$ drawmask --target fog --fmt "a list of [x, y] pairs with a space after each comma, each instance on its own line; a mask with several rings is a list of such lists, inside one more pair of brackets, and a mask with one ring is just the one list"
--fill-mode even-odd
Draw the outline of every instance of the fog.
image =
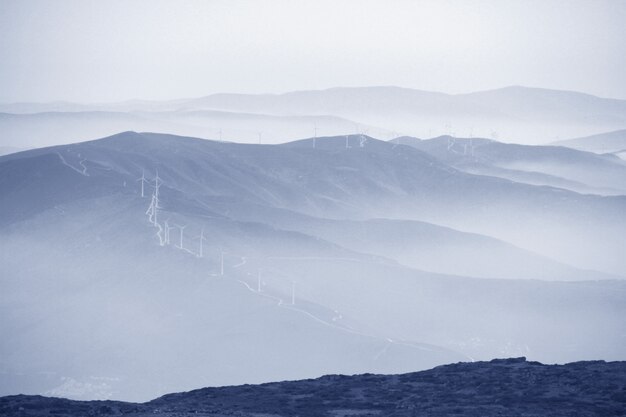
[[620, 158], [612, 154], [602, 155], [572, 149], [561, 146], [527, 146], [501, 143], [490, 139], [443, 136], [429, 140], [407, 137], [396, 138], [391, 142], [407, 145], [426, 152], [434, 157], [463, 171], [483, 175], [505, 178], [513, 181], [535, 185], [543, 185], [566, 189], [586, 194], [615, 195], [623, 195], [626, 190], [626, 166]]
[[523, 85], [580, 91], [604, 97], [626, 99], [626, 84], [623, 74], [626, 5], [618, 1], [540, 1], [468, 2], [454, 0], [394, 1], [384, 5], [372, 0], [293, 2], [281, 0], [246, 2], [184, 0], [174, 3], [158, 0], [96, 2], [67, 0], [53, 3], [36, 1], [2, 2], [0, 17], [0, 55], [5, 58], [0, 71], [0, 102], [51, 101], [105, 102], [132, 99], [171, 99], [226, 92], [249, 93], [276, 93], [343, 86], [399, 85], [429, 91], [464, 93], [513, 85]]
[[623, 152], [626, 147], [626, 129], [619, 129], [619, 130], [583, 137], [579, 137], [567, 140], [555, 142], [555, 145], [567, 146], [576, 149], [603, 154], [613, 152]]
[[575, 92], [519, 87], [513, 87], [455, 95], [394, 87], [361, 87], [291, 92], [283, 94], [216, 94], [188, 99], [157, 101], [140, 100], [112, 103], [21, 103], [0, 105], [0, 127], [5, 145], [29, 148], [93, 139], [129, 130], [167, 133], [247, 143], [258, 143], [260, 133], [262, 142], [276, 144], [314, 136], [330, 136], [350, 134], [365, 134], [381, 139], [389, 139], [404, 135], [427, 138], [443, 135], [458, 137], [476, 137], [523, 144], [545, 144], [562, 139], [602, 133], [622, 128], [626, 123], [626, 100], [608, 99]]
[[358, 123], [335, 116], [280, 116], [222, 111], [200, 110], [186, 111], [158, 112], [82, 111], [71, 112], [11, 113], [0, 114], [0, 129], [3, 133], [3, 143], [24, 149], [71, 143], [95, 139], [125, 131], [140, 131], [168, 133], [243, 143], [279, 143], [298, 138], [312, 136], [316, 132], [321, 135], [332, 135], [351, 134], [359, 130], [365, 130], [380, 137], [392, 137], [391, 131]]
[[[0, 158], [0, 248], [2, 269], [0, 394], [35, 393], [84, 399], [111, 398], [141, 401], [166, 393], [201, 387], [315, 377], [328, 373], [409, 372], [446, 363], [523, 355], [533, 360], [558, 363], [587, 359], [622, 360], [624, 356], [626, 265], [622, 256], [626, 197], [585, 195], [558, 188], [534, 186], [488, 176], [468, 174], [440, 158], [405, 144], [385, 142], [363, 135], [312, 138], [282, 145], [233, 144], [167, 135], [127, 132], [100, 140], [10, 154]], [[141, 196], [141, 176], [147, 179]], [[157, 168], [159, 192], [155, 194]]]
[[[0, 396], [28, 394], [85, 400], [112, 399], [142, 402], [166, 394], [213, 386], [251, 384], [343, 374], [416, 372], [446, 364], [523, 356], [546, 363], [626, 360], [626, 77], [626, 2], [510, 0], [334, 1], [116, 0], [0, 1], [0, 357]], [[520, 359], [494, 363], [496, 368], [540, 367]], [[400, 413], [415, 412], [402, 400]]]

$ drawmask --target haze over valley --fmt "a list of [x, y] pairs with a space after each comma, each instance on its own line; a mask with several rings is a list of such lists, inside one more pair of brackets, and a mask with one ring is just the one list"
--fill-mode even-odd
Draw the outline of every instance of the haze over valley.
[[[0, 158], [3, 201], [1, 217], [4, 288], [2, 333], [11, 336], [2, 343], [4, 392], [17, 390], [73, 397], [145, 400], [164, 393], [197, 387], [312, 377], [326, 373], [403, 372], [456, 361], [518, 355], [549, 362], [575, 361], [591, 357], [623, 358], [624, 277], [623, 236], [626, 226], [624, 195], [581, 194], [562, 188], [540, 186], [467, 172], [450, 165], [442, 156], [416, 149], [406, 137], [389, 143], [362, 135], [311, 138], [279, 145], [239, 144], [160, 134], [127, 132], [98, 140], [15, 153]], [[513, 154], [549, 167], [561, 157], [568, 162], [575, 155], [613, 170], [625, 169], [620, 162], [565, 148], [545, 147], [554, 158], [545, 162], [543, 146], [533, 152]], [[609, 190], [617, 187], [606, 175], [606, 184], [585, 185]], [[46, 356], [27, 346], [48, 345]], [[551, 317], [537, 327], [538, 317]], [[459, 156], [452, 146], [447, 154]]]
[[626, 5], [619, 2], [423, 1], [262, 2], [182, 1], [41, 2], [0, 0], [0, 273], [0, 416], [138, 415], [347, 416], [364, 415], [548, 415], [546, 410], [587, 415], [621, 415], [626, 357], [626, 91], [623, 74]]
[[298, 91], [282, 94], [216, 94], [198, 98], [163, 101], [138, 100], [106, 104], [82, 104], [65, 102], [0, 104], [0, 124], [6, 145], [29, 148], [94, 139], [124, 131], [149, 131], [250, 143], [282, 143], [317, 135], [328, 136], [362, 133], [381, 139], [390, 139], [403, 135], [430, 138], [442, 135], [485, 138], [508, 142], [537, 145], [587, 134], [600, 134], [621, 128], [626, 124], [626, 100], [606, 99], [576, 92], [520, 87], [510, 87], [467, 94], [454, 95], [394, 87], [358, 87], [354, 88], [334, 88], [316, 91]]

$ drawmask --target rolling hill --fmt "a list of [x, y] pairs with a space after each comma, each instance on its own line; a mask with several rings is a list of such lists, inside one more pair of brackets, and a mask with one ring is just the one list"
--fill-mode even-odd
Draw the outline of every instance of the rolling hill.
[[[98, 138], [124, 131], [155, 131], [172, 134], [201, 137], [246, 143], [277, 143], [312, 135], [317, 132], [328, 135], [350, 134], [355, 131], [356, 122], [333, 116], [317, 115], [282, 116], [209, 110], [181, 111], [139, 111], [133, 112], [90, 110], [88, 111], [56, 111], [32, 113], [0, 113], [0, 130], [3, 144], [25, 149], [64, 144]], [[376, 135], [388, 136], [388, 132], [383, 129], [369, 126], [362, 126]]]
[[426, 140], [408, 137], [402, 137], [392, 140], [393, 143], [408, 145], [428, 153], [440, 160], [466, 172], [483, 175], [489, 175], [509, 179], [513, 181], [537, 185], [546, 185], [584, 193], [592, 193], [606, 195], [626, 195], [626, 164], [619, 158], [613, 155], [600, 155], [559, 146], [533, 146], [501, 143], [493, 140], [476, 138], [458, 138], [446, 136]]
[[[458, 361], [524, 354], [539, 361], [560, 362], [590, 358], [623, 359], [626, 281], [590, 269], [620, 274], [625, 198], [587, 195], [464, 173], [424, 152], [360, 135], [308, 139], [281, 145], [234, 144], [161, 134], [126, 132], [98, 140], [15, 153], [0, 157], [0, 239], [1, 267], [0, 326], [0, 393], [38, 393], [83, 399], [112, 398], [141, 401], [169, 392], [201, 387], [315, 377], [330, 373], [400, 373]], [[528, 235], [531, 252], [513, 240]], [[571, 266], [562, 260], [574, 256], [579, 265]], [[398, 236], [407, 244], [389, 244]], [[577, 282], [550, 281], [546, 279], [571, 279]]]
[[571, 139], [556, 142], [553, 144], [581, 150], [598, 153], [605, 153], [620, 152], [626, 150], [626, 129], [619, 130], [588, 136]]
[[[576, 92], [514, 86], [495, 90], [455, 95], [396, 87], [371, 87], [333, 88], [325, 90], [298, 91], [281, 94], [215, 94], [204, 97], [163, 101], [132, 101], [104, 104], [48, 103], [20, 103], [0, 105], [0, 112], [17, 114], [55, 112], [111, 112], [142, 116], [148, 112], [151, 119], [170, 129], [157, 129], [157, 125], [147, 126], [136, 123], [125, 128], [129, 130], [148, 130], [185, 135], [216, 138], [215, 132], [223, 127], [214, 125], [228, 122], [213, 120], [209, 125], [203, 124], [205, 130], [173, 129], [171, 120], [179, 111], [184, 114], [202, 111], [214, 111], [290, 117], [324, 117], [333, 116], [351, 121], [350, 131], [320, 127], [320, 134], [326, 136], [363, 132], [375, 137], [386, 138], [394, 131], [417, 137], [431, 137], [441, 135], [464, 136], [472, 135], [525, 144], [544, 144], [566, 137], [596, 134], [626, 127], [626, 101], [602, 98]], [[288, 129], [270, 129], [265, 121], [241, 129], [255, 132], [239, 132], [234, 128], [226, 138], [248, 142], [260, 130], [266, 130], [267, 143], [276, 143], [312, 135], [313, 129], [310, 123], [305, 130], [297, 122]], [[76, 139], [95, 138], [96, 134], [84, 130]], [[27, 129], [21, 128], [13, 136], [20, 137]], [[68, 131], [65, 140], [71, 136]]]

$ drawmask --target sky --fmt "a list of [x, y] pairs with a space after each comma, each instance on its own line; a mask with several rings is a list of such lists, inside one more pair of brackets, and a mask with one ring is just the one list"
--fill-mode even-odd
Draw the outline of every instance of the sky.
[[76, 0], [39, 1], [29, 0], [0, 0], [0, 102], [49, 101], [105, 102], [132, 99], [167, 99], [202, 96], [218, 92], [269, 93], [347, 86], [391, 85], [449, 93], [461, 93], [518, 85], [580, 91], [604, 97], [626, 99], [626, 23], [626, 1], [584, 0], [465, 1], [343, 0], [264, 0], [250, 1], [226, 0], [110, 0], [106, 1]]

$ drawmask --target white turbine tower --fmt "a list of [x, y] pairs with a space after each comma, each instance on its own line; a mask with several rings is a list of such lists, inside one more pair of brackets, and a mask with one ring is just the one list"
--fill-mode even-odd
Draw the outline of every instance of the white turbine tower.
[[144, 198], [145, 196], [144, 189], [144, 185], [149, 182], [148, 181], [145, 177], [145, 170], [142, 170], [142, 177], [136, 180], [141, 182], [141, 197]]
[[149, 216], [149, 221], [156, 226], [157, 225], [156, 216], [157, 207], [155, 194], [153, 193], [152, 195], [151, 202], [145, 214]]
[[154, 179], [155, 185], [155, 193], [157, 208], [161, 208], [159, 205], [159, 193], [160, 187], [162, 184], [162, 182], [158, 174], [158, 168], [156, 171], [155, 181]]
[[174, 229], [174, 227], [170, 226], [169, 225], [169, 217], [164, 223], [165, 238], [165, 242], [166, 244], [170, 244], [170, 230]]
[[159, 245], [164, 247], [167, 243], [166, 229], [163, 227], [158, 223], [157, 222], [155, 226], [159, 229], [158, 230], [156, 234], [159, 239]]
[[145, 214], [149, 216], [149, 221], [151, 222], [153, 221], [154, 205], [154, 195], [152, 195], [151, 203], [150, 204]]
[[455, 144], [455, 138], [451, 136], [448, 136], [447, 150], [450, 151], [454, 152], [453, 148]]
[[195, 238], [195, 239], [199, 239], [199, 252], [198, 257], [202, 258], [203, 256], [203, 241], [207, 240], [206, 239], [204, 236], [204, 228], [202, 228], [201, 231], [200, 235]]
[[[154, 182], [154, 187], [155, 189], [153, 193], [150, 205], [146, 213], [149, 217], [150, 222], [157, 226], [158, 222], [158, 209], [161, 208], [159, 198], [159, 190], [162, 183], [161, 179], [158, 175], [158, 169], [156, 175]], [[142, 183], [142, 194], [143, 192], [143, 181]]]
[[179, 228], [180, 234], [180, 244], [178, 247], [181, 249], [183, 249], [183, 241], [184, 229], [188, 226], [186, 225], [182, 225], [174, 224], [175, 227]]
[[360, 133], [359, 136], [359, 145], [362, 149], [364, 147], [366, 142], [367, 142], [367, 138], [364, 133]]

